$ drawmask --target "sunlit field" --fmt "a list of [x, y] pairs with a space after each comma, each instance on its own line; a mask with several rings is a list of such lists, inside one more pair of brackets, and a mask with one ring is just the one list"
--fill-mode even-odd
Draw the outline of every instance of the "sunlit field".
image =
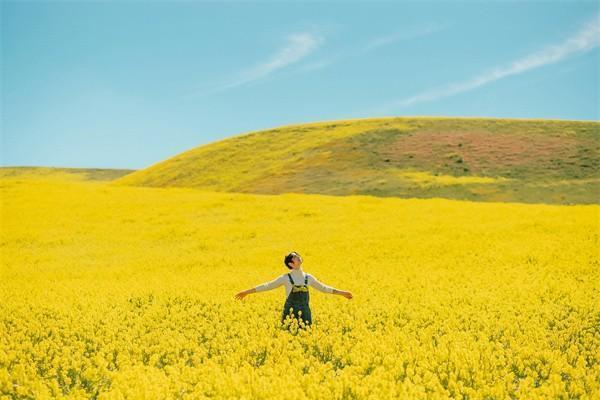
[[[596, 399], [600, 397], [600, 270], [598, 248], [600, 206], [468, 202], [439, 199], [401, 199], [364, 196], [262, 195], [206, 192], [192, 189], [119, 187], [103, 181], [86, 181], [77, 174], [17, 175], [1, 177], [0, 388], [1, 399], [27, 398], [166, 399], [221, 398], [252, 399], [379, 399], [402, 398], [445, 399]], [[304, 257], [303, 269], [324, 283], [354, 293], [352, 300], [310, 289], [313, 326], [307, 330], [280, 329], [279, 321], [284, 301], [284, 288], [247, 296], [243, 301], [233, 299], [235, 294], [286, 273], [282, 256], [295, 249]]]

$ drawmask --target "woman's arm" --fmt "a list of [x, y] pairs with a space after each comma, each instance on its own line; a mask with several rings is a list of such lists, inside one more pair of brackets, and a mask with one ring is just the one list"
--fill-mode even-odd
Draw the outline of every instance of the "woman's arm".
[[309, 277], [308, 281], [309, 285], [314, 287], [318, 290], [322, 292], [327, 293], [341, 295], [349, 299], [353, 298], [352, 297], [352, 293], [345, 291], [336, 289], [332, 287], [322, 283], [312, 275], [309, 274], [308, 277]]
[[274, 289], [284, 284], [285, 280], [285, 275], [283, 275], [269, 282], [264, 283], [253, 288], [239, 292], [235, 296], [236, 299], [243, 299], [246, 295], [250, 294]]

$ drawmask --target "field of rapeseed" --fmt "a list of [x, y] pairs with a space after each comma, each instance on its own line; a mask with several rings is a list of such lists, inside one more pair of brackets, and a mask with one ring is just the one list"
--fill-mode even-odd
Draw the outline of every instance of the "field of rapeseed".
[[[6, 176], [1, 179], [0, 360], [0, 399], [92, 398], [101, 399], [148, 398], [334, 399], [443, 398], [480, 399], [591, 399], [600, 397], [600, 275], [598, 251], [599, 206], [561, 206], [464, 202], [438, 199], [408, 200], [362, 196], [280, 195], [275, 196], [205, 192], [191, 189], [115, 187], [105, 182], [92, 182], [60, 176]], [[285, 331], [278, 326], [284, 295], [283, 287], [236, 301], [233, 294], [284, 274], [283, 255], [294, 249], [304, 255], [303, 269], [328, 285], [353, 292], [353, 300], [311, 291], [313, 329]]]

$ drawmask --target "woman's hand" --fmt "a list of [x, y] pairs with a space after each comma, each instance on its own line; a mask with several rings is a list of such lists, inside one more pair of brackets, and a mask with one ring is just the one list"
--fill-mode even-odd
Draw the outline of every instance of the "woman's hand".
[[347, 291], [344, 291], [341, 295], [347, 298], [348, 299], [352, 299], [353, 297], [352, 293]]
[[335, 288], [333, 293], [336, 294], [346, 297], [348, 299], [352, 299], [353, 297], [352, 293], [347, 291], [337, 290]]
[[235, 295], [235, 299], [241, 300], [250, 293], [246, 292], [248, 291], [242, 291], [240, 292]]

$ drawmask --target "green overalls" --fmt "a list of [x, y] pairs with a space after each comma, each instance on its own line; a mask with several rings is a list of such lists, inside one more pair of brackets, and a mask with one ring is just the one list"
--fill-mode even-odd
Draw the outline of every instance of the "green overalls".
[[[299, 319], [299, 311], [302, 311], [301, 317], [305, 324], [312, 324], [311, 311], [309, 305], [309, 294], [307, 280], [307, 275], [305, 278], [304, 285], [295, 285], [290, 274], [287, 274], [289, 279], [292, 284], [292, 289], [285, 302], [281, 320], [283, 323], [287, 315], [291, 315], [293, 312], [293, 317]], [[290, 307], [293, 310], [290, 312]]]

